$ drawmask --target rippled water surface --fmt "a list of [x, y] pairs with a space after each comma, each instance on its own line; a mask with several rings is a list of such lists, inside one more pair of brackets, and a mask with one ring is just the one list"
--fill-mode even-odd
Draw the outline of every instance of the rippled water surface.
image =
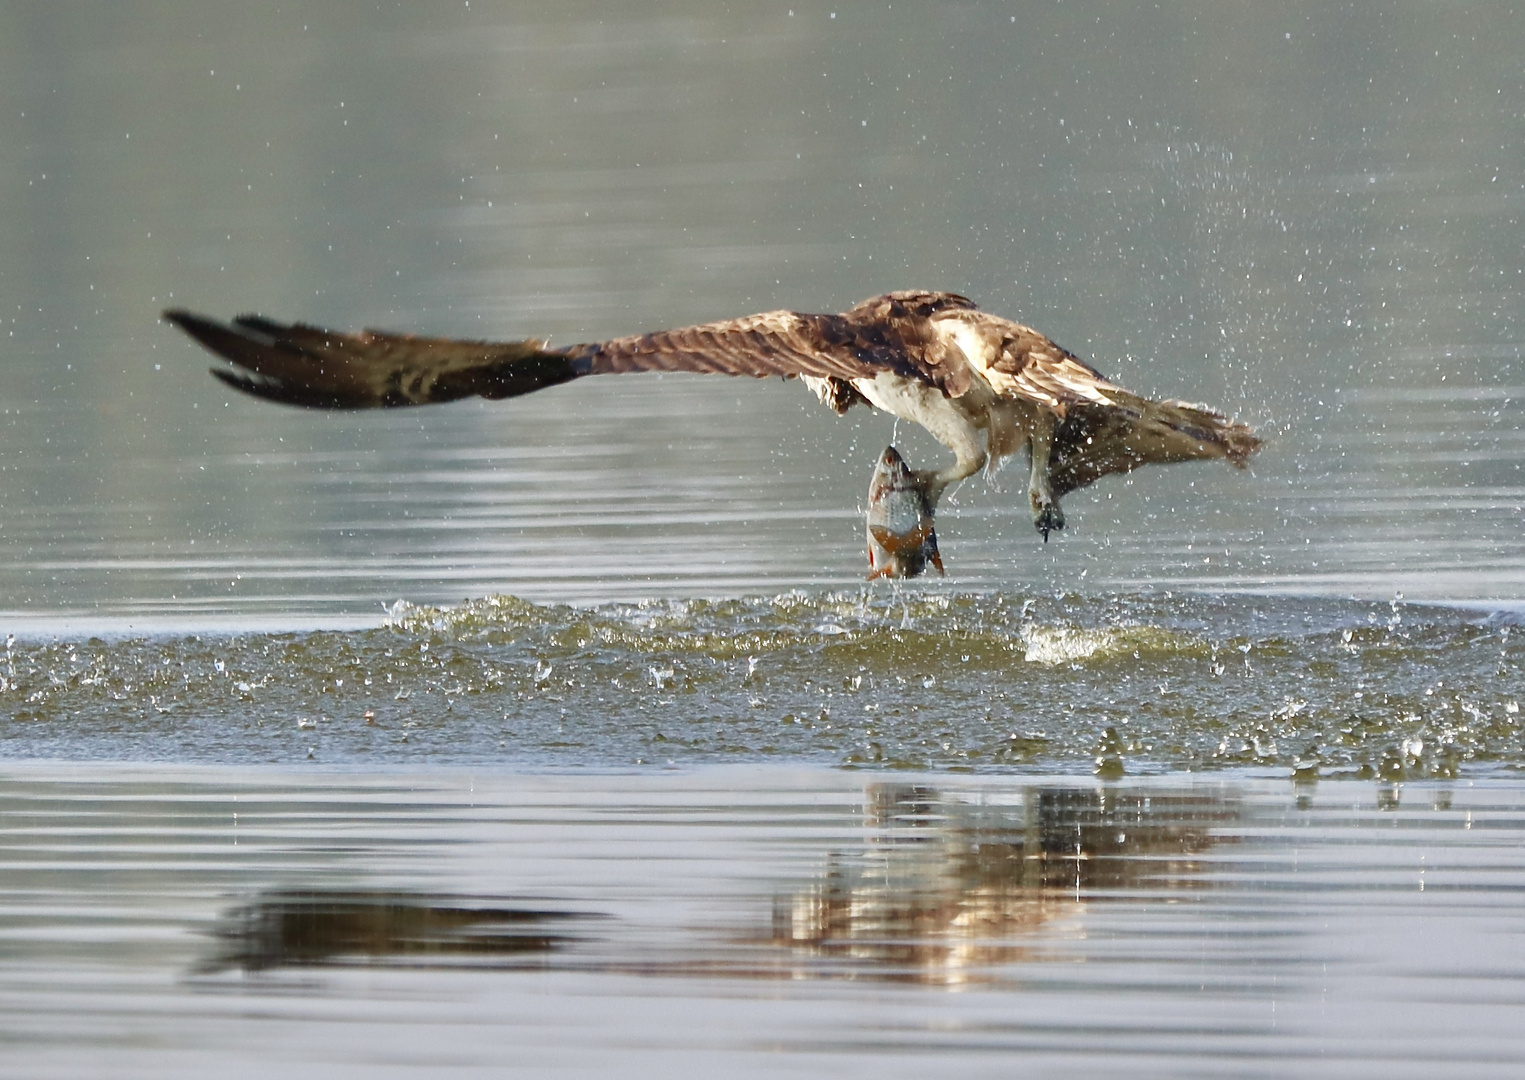
[[1210, 403], [1255, 425], [1268, 440], [1249, 475], [1200, 463], [1112, 478], [1067, 498], [1069, 529], [1045, 547], [1026, 520], [1020, 471], [964, 483], [939, 516], [943, 552], [956, 590], [1117, 592], [1145, 587], [1495, 601], [1525, 598], [1521, 334], [1525, 189], [1511, 149], [1525, 142], [1522, 23], [1508, 4], [1292, 4], [1233, 11], [1181, 0], [1143, 14], [1097, 4], [808, 7], [666, 3], [638, 10], [558, 3], [245, 5], [121, 2], [99, 17], [65, 4], [0, 5], [0, 339], [0, 622], [24, 632], [376, 624], [392, 602], [437, 603], [501, 594], [572, 604], [850, 588], [865, 572], [860, 512], [873, 461], [892, 438], [918, 466], [946, 455], [925, 436], [856, 410], [839, 421], [795, 384], [714, 378], [593, 379], [520, 400], [363, 415], [312, 414], [244, 399], [205, 374], [209, 357], [156, 317], [163, 306], [465, 336], [589, 340], [775, 308], [833, 311], [895, 287], [951, 288], [1039, 328], [1127, 387]]
[[1525, 794], [1518, 783], [1185, 782], [1020, 781], [745, 769], [526, 778], [487, 771], [397, 774], [13, 765], [0, 774], [0, 1071], [14, 1076], [369, 1076], [381, 1073], [619, 1075], [1011, 1075], [1013, 1068], [1080, 1076], [1507, 1076], [1524, 1056], [1525, 944], [1519, 918], [1525, 881]]
[[903, 593], [898, 599], [866, 589], [858, 593], [574, 608], [497, 597], [449, 608], [397, 608], [386, 628], [360, 631], [11, 643], [0, 659], [1, 754], [27, 757], [353, 763], [503, 762], [539, 768], [786, 759], [860, 767], [1096, 770], [1103, 774], [1256, 767], [1278, 775], [1387, 777], [1479, 776], [1525, 769], [1525, 693], [1519, 613], [1300, 599], [1148, 594], [1098, 600], [1076, 595], [1027, 597]]
[[[1513, 1076], [1525, 1070], [1521, 934], [1525, 561], [1524, 21], [1509, 3], [1045, 4], [372, 3], [8, 2], [0, 3], [0, 1068], [3, 1076], [638, 1075]], [[951, 491], [937, 517], [947, 579], [866, 587], [862, 507], [873, 461], [891, 441], [919, 468], [946, 456], [924, 433], [856, 409], [839, 420], [790, 382], [678, 377], [588, 379], [516, 401], [346, 415], [285, 409], [243, 398], [206, 374], [209, 357], [156, 317], [165, 306], [456, 336], [586, 341], [776, 308], [828, 311], [901, 287], [952, 289], [1033, 325], [1132, 390], [1211, 403], [1265, 436], [1249, 473], [1198, 463], [1110, 478], [1066, 498], [1068, 528], [1045, 545], [1027, 520], [1022, 462]]]

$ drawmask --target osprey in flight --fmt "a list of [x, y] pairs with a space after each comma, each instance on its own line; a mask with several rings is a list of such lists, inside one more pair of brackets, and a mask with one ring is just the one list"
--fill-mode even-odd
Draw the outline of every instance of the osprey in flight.
[[233, 366], [212, 373], [238, 390], [274, 401], [315, 408], [344, 409], [420, 405], [477, 396], [493, 399], [514, 397], [585, 376], [662, 370], [801, 379], [838, 414], [861, 402], [922, 426], [955, 454], [953, 465], [913, 473], [931, 512], [947, 487], [972, 475], [988, 462], [1027, 448], [1031, 462], [1028, 494], [1034, 525], [1044, 537], [1065, 525], [1058, 498], [1111, 473], [1125, 473], [1145, 464], [1221, 458], [1240, 468], [1261, 443], [1248, 427], [1202, 405], [1146, 399], [1123, 389], [1033, 328], [980, 311], [972, 301], [954, 293], [909, 290], [877, 296], [836, 315], [775, 311], [677, 329], [555, 348], [537, 340], [491, 343], [366, 331], [343, 333], [245, 315], [225, 324], [182, 310], [165, 311], [166, 318]]

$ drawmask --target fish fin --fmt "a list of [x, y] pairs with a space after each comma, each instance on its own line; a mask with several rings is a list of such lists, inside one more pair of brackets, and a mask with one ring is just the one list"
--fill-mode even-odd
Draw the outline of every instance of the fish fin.
[[932, 527], [928, 524], [924, 524], [909, 533], [897, 534], [882, 526], [873, 525], [868, 528], [875, 542], [893, 554], [899, 554], [920, 549], [932, 533]]

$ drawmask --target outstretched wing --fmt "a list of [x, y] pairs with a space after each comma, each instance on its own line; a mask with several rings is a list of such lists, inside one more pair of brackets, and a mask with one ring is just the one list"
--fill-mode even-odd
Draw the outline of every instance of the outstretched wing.
[[536, 340], [496, 343], [420, 337], [374, 331], [343, 333], [245, 315], [226, 324], [181, 310], [170, 310], [164, 316], [234, 367], [212, 370], [223, 381], [253, 395], [290, 404], [327, 408], [391, 407], [450, 401], [471, 396], [507, 398], [588, 375], [651, 371], [673, 371], [753, 376], [860, 378], [886, 370], [924, 377], [916, 352], [894, 326], [845, 315], [815, 315], [782, 311], [556, 349]]
[[358, 408], [389, 407], [449, 401], [471, 396], [506, 397], [566, 381], [577, 376], [567, 357], [546, 350], [539, 341], [496, 343], [427, 338], [375, 332], [339, 333], [300, 324], [283, 324], [256, 316], [244, 315], [226, 324], [181, 310], [169, 310], [163, 316], [234, 367], [211, 369], [219, 379], [252, 395], [284, 403], [317, 408]]
[[569, 347], [564, 351], [583, 375], [650, 371], [676, 371], [760, 377], [833, 377], [847, 379], [870, 377], [885, 369], [913, 376], [921, 373], [917, 356], [897, 327], [846, 315], [807, 314], [789, 311], [774, 311], [729, 320]]
[[1056, 432], [1050, 458], [1050, 478], [1055, 497], [1091, 484], [1104, 475], [1129, 472], [1143, 465], [1221, 458], [1238, 468], [1246, 468], [1247, 460], [1262, 444], [1246, 424], [1229, 419], [1206, 406], [1172, 400], [1153, 401], [1113, 387], [1108, 393], [1111, 399], [1106, 405], [1087, 402], [1074, 405]]

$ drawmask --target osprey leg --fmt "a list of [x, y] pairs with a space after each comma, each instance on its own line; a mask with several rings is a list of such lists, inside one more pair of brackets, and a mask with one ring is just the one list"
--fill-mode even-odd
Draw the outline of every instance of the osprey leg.
[[1029, 500], [1034, 525], [1046, 543], [1050, 532], [1063, 529], [1065, 521], [1062, 509], [1052, 491], [1050, 468], [1053, 439], [1056, 427], [1056, 418], [1045, 410], [1040, 410], [1029, 435], [1029, 447], [1031, 459], [1029, 486]]

